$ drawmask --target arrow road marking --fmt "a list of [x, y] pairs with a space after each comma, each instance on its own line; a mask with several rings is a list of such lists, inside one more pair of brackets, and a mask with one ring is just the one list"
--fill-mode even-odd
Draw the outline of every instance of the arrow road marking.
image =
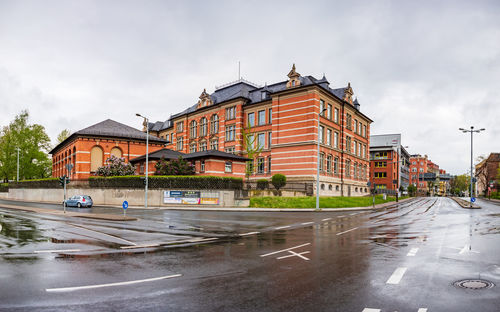
[[178, 277], [182, 276], [182, 274], [173, 274], [175, 275], [171, 275], [153, 278], [139, 280], [122, 282], [95, 285], [81, 286], [74, 287], [52, 288], [46, 289], [46, 292], [69, 292], [77, 290], [89, 289], [96, 288], [109, 287], [127, 285], [149, 282]]

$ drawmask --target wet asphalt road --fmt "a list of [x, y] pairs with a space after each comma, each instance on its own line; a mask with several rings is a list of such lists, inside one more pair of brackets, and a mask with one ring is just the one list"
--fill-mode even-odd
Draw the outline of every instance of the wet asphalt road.
[[[303, 213], [287, 212], [217, 212], [150, 210], [129, 210], [128, 214], [139, 217], [140, 221], [112, 222], [43, 215], [5, 209], [0, 208], [0, 311], [297, 311], [416, 311], [500, 311], [500, 206], [479, 200], [480, 210], [463, 209], [448, 198], [421, 198], [395, 207], [376, 211]], [[493, 288], [480, 290], [461, 289], [453, 285], [458, 279], [485, 279], [496, 284]], [[28, 204], [33, 206], [55, 208], [46, 204]], [[103, 208], [92, 208], [98, 212]]]

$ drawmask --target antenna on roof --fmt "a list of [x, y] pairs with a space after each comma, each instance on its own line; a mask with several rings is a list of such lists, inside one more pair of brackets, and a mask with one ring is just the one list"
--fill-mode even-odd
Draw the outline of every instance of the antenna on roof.
[[238, 80], [242, 79], [241, 78], [241, 68], [240, 61], [238, 61]]

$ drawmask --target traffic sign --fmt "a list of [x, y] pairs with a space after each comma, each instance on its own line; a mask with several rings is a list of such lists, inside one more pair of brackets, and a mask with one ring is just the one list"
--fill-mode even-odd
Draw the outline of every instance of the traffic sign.
[[476, 198], [472, 197], [471, 196], [471, 201], [473, 204], [476, 200]]
[[125, 211], [128, 207], [128, 202], [126, 201], [124, 201], [122, 205], [122, 206]]

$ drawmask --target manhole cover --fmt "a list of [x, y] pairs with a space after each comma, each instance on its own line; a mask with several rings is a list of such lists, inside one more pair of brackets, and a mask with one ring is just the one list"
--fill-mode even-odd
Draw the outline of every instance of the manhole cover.
[[486, 280], [477, 279], [471, 280], [473, 279], [469, 279], [467, 280], [463, 280], [455, 282], [454, 285], [457, 287], [468, 289], [488, 289], [493, 287], [495, 285], [491, 282]]

